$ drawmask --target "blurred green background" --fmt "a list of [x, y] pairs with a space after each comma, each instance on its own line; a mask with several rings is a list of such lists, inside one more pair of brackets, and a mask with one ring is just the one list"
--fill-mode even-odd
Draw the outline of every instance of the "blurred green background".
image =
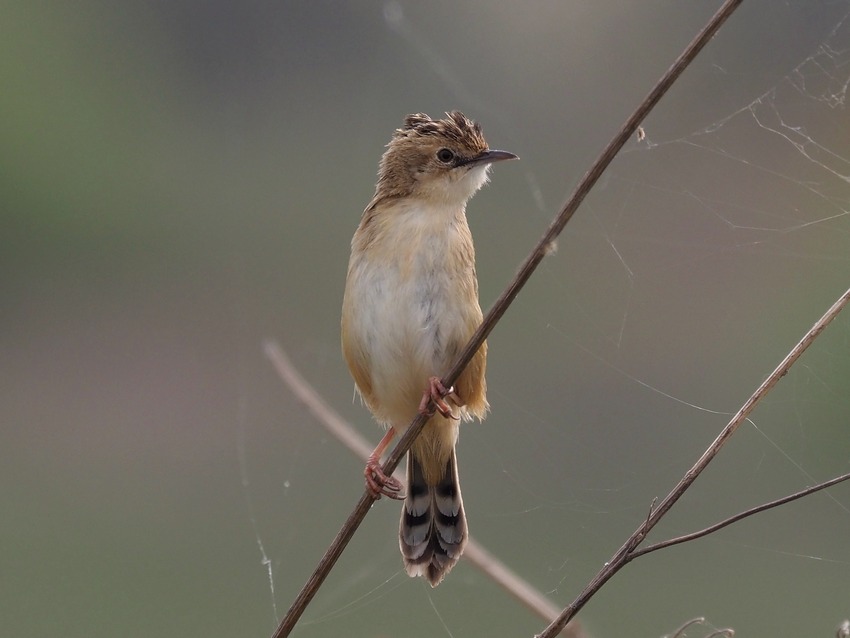
[[[339, 350], [338, 323], [350, 237], [369, 198], [383, 145], [408, 112], [460, 109], [481, 122], [491, 146], [514, 151], [523, 161], [494, 167], [492, 183], [470, 203], [483, 308], [491, 304], [602, 147], [720, 2], [482, 2], [19, 2], [0, 7], [0, 317], [0, 633], [4, 636], [269, 636], [362, 491], [362, 464], [327, 435], [281, 384], [261, 350], [264, 339], [275, 338], [332, 405], [375, 443], [381, 434], [357, 401]], [[748, 0], [643, 125], [647, 139], [630, 141], [490, 339], [490, 419], [463, 427], [459, 455], [471, 532], [483, 544], [561, 606], [571, 601], [646, 514], [653, 497], [665, 495], [752, 391], [850, 282], [849, 1]], [[594, 636], [660, 636], [696, 615], [751, 636], [829, 636], [850, 611], [850, 486], [840, 486], [695, 542], [638, 560], [608, 584], [580, 615]], [[690, 531], [849, 470], [850, 320], [845, 314], [827, 330], [653, 535], [654, 540]], [[545, 625], [463, 562], [436, 591], [403, 575], [396, 539], [398, 505], [380, 501], [293, 634], [300, 636], [530, 636]]]

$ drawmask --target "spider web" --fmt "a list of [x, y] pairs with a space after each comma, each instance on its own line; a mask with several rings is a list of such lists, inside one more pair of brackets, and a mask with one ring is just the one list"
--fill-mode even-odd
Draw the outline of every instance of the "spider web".
[[[845, 2], [758, 4], [784, 48], [774, 58], [742, 59], [755, 15], [741, 15], [742, 26], [718, 37], [627, 145], [561, 238], [559, 252], [550, 257], [491, 338], [489, 382], [493, 413], [485, 426], [464, 428], [460, 452], [474, 535], [558, 603], [567, 604], [646, 514], [652, 498], [666, 494], [761, 380], [850, 282], [850, 120], [846, 106], [850, 81], [850, 6]], [[850, 498], [840, 488], [677, 550], [681, 559], [654, 556], [617, 577], [584, 619], [605, 636], [627, 621], [641, 635], [658, 635], [697, 614], [755, 635], [836, 626], [845, 603]], [[850, 321], [843, 316], [826, 332], [656, 532], [657, 539], [694, 530], [847, 470], [850, 363]], [[401, 573], [393, 541], [396, 514], [380, 502], [315, 605], [304, 618], [305, 630], [333, 633], [361, 620], [378, 635], [399, 628], [384, 617], [387, 608], [402, 608], [411, 635], [461, 635], [473, 628], [539, 628], [543, 623], [492, 609], [497, 592], [483, 577], [461, 567], [451, 575], [458, 589], [444, 586], [429, 595]], [[485, 307], [553, 213], [552, 202], [566, 195], [562, 180], [535, 158], [531, 143], [515, 176], [499, 167], [490, 186], [470, 204]], [[521, 142], [515, 103], [500, 104], [477, 90], [450, 52], [434, 45], [433, 27], [421, 13], [393, 1], [383, 6], [384, 25], [423, 68], [424, 81], [507, 138], [499, 147]], [[252, 509], [251, 522], [278, 608], [302, 576], [286, 568], [291, 550], [271, 550]], [[531, 212], [518, 233], [501, 233], [500, 201], [506, 191], [517, 192], [510, 204]], [[741, 589], [766, 591], [765, 600], [795, 601], [793, 613], [749, 601], [742, 610]], [[601, 143], [580, 146], [584, 161]], [[293, 455], [288, 458], [295, 475], [304, 465]], [[242, 463], [243, 480], [248, 487], [252, 471]], [[493, 210], [488, 220], [474, 217], [481, 209]]]
[[[261, 348], [273, 337], [330, 405], [374, 446], [381, 432], [357, 401], [339, 349], [339, 314], [351, 236], [373, 189], [376, 165], [387, 139], [406, 113], [460, 109], [481, 123], [488, 141], [523, 158], [494, 166], [491, 183], [469, 203], [482, 307], [491, 305], [602, 147], [720, 3], [675, 0], [491, 3], [451, 0], [356, 3], [198, 0], [133, 2], [34, 3], [14, 0], [3, 5], [0, 117], [3, 265], [2, 500], [0, 610], [5, 635], [269, 636], [362, 492], [362, 465], [284, 388]], [[570, 602], [710, 443], [735, 411], [850, 282], [850, 117], [850, 0], [746, 0], [669, 92], [612, 164], [489, 339], [488, 396], [493, 409], [484, 424], [464, 424], [457, 452], [471, 535], [560, 607]], [[848, 617], [849, 501], [847, 484], [737, 523], [714, 535], [636, 560], [606, 585], [580, 615], [592, 635], [661, 636], [697, 616], [710, 619], [685, 633], [732, 626], [742, 635], [829, 636]], [[845, 311], [815, 342], [648, 540], [686, 533], [847, 471], [850, 454], [850, 320]], [[397, 545], [398, 505], [381, 500], [371, 511], [296, 629], [297, 636], [533, 635], [544, 624], [465, 561], [435, 590], [403, 573]]]

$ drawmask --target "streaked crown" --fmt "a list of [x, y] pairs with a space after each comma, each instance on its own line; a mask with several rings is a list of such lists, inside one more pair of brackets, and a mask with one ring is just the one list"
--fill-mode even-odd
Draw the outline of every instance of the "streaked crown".
[[380, 162], [375, 199], [379, 199], [409, 196], [443, 201], [448, 204], [464, 204], [487, 180], [487, 169], [492, 161], [515, 158], [513, 154], [497, 151], [490, 151], [479, 125], [459, 111], [450, 111], [445, 119], [435, 120], [423, 113], [411, 114], [405, 118], [403, 127], [395, 131]]

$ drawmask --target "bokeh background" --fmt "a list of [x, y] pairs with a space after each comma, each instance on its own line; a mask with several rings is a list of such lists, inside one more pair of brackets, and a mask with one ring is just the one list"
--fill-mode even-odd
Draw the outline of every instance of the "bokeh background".
[[[601, 148], [720, 3], [602, 0], [594, 2], [313, 2], [131, 1], [11, 2], [0, 7], [0, 580], [0, 633], [4, 636], [269, 636], [360, 495], [362, 463], [329, 437], [280, 382], [262, 350], [264, 339], [276, 339], [331, 405], [375, 443], [381, 434], [359, 402], [339, 351], [338, 323], [350, 238], [370, 197], [382, 147], [407, 112], [461, 109], [481, 122], [492, 146], [517, 152], [523, 161], [500, 165], [468, 210], [477, 248], [482, 307], [489, 307]], [[850, 3], [845, 0], [747, 0], [643, 125], [647, 138], [629, 142], [490, 339], [490, 419], [462, 430], [459, 454], [470, 527], [476, 538], [559, 605], [567, 605], [645, 516], [653, 498], [665, 495], [753, 390], [850, 282]], [[594, 636], [661, 636], [695, 615], [750, 636], [829, 636], [850, 611], [850, 486], [841, 486], [627, 566], [580, 615]], [[850, 318], [845, 313], [826, 331], [651, 537], [656, 540], [686, 532], [847, 471], [850, 458]], [[464, 562], [436, 591], [402, 573], [396, 538], [398, 505], [381, 500], [375, 507], [294, 633], [299, 636], [530, 636], [545, 625]]]

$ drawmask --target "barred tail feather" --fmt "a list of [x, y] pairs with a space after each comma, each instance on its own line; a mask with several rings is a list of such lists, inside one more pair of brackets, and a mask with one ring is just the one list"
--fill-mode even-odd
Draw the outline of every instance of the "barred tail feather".
[[436, 587], [448, 573], [459, 559], [467, 542], [467, 526], [459, 483], [456, 456], [452, 451], [442, 478], [435, 486], [427, 484], [420, 463], [412, 454], [408, 453], [407, 472], [407, 494], [402, 510], [400, 525], [400, 547], [407, 572], [411, 577], [422, 576], [428, 580], [432, 587]]

